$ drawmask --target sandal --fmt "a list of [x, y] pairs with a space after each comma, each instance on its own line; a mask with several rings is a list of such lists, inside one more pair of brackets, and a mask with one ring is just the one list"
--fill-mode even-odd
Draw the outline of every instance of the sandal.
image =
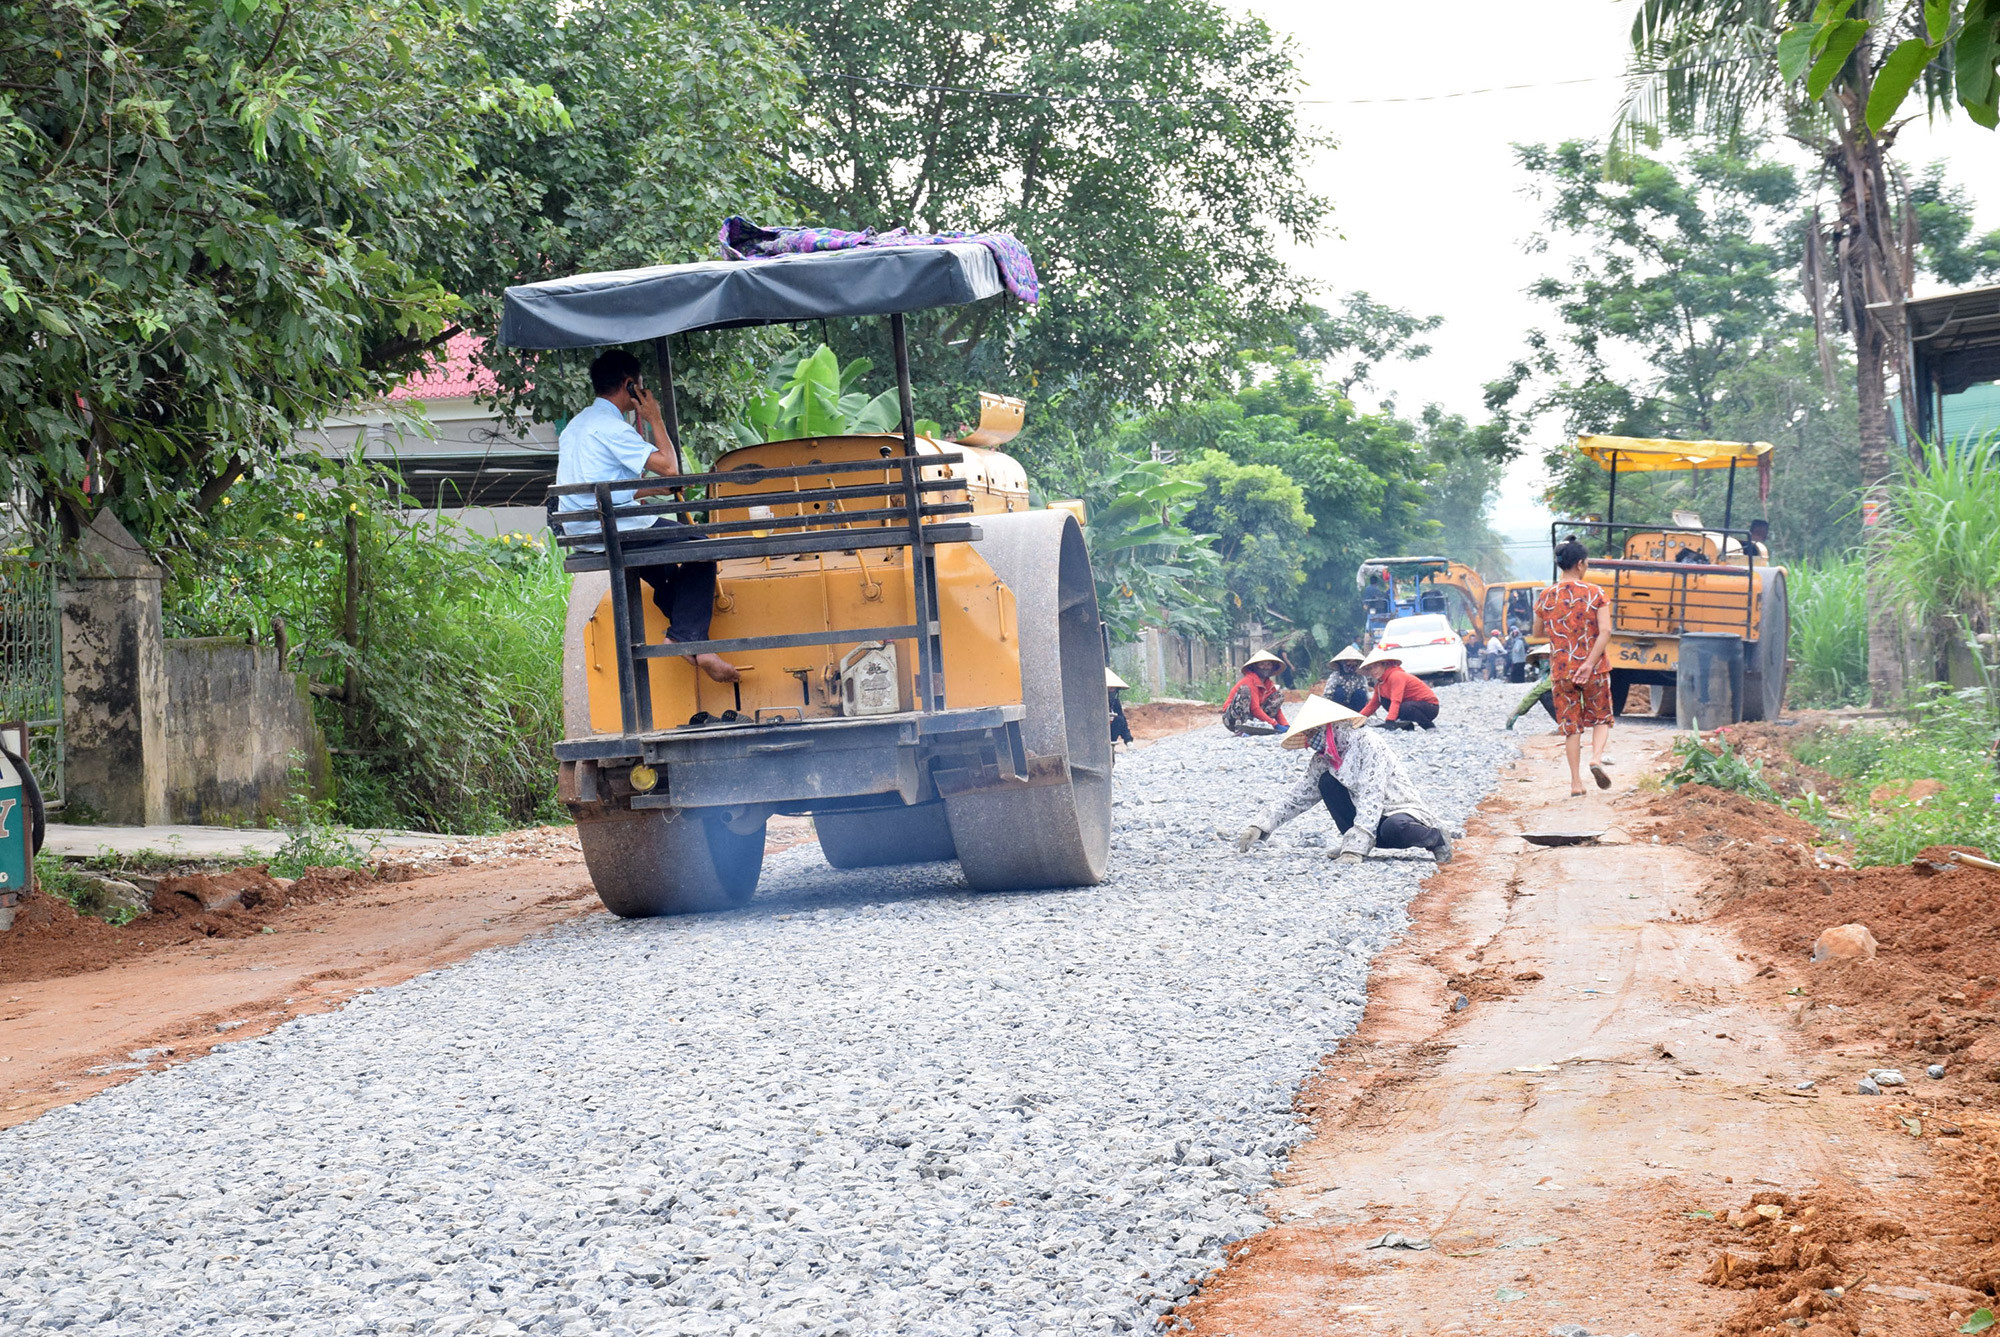
[[1598, 788], [1608, 790], [1613, 782], [1601, 763], [1594, 762], [1588, 767]]

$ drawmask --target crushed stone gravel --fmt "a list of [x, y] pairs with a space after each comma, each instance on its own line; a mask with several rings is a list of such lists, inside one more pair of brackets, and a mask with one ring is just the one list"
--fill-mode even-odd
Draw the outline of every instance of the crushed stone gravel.
[[[983, 1334], [1145, 1332], [1243, 1237], [1266, 1224], [1255, 1201], [1302, 1132], [1291, 1105], [1299, 1081], [1359, 1021], [1370, 959], [1407, 924], [1405, 907], [1432, 861], [1403, 851], [1340, 867], [1326, 859], [1331, 823], [1315, 810], [1240, 857], [1231, 838], [1305, 762], [1301, 754], [1209, 727], [1120, 757], [1112, 880], [1096, 889], [999, 895], [966, 893], [953, 864], [834, 872], [809, 844], [774, 856], [753, 905], [733, 914], [629, 923], [598, 915], [301, 1020], [0, 1134], [0, 1331], [180, 1334]], [[1390, 735], [1444, 818], [1458, 830], [1518, 741], [1497, 727], [1524, 689], [1476, 682], [1443, 690], [1445, 721], [1436, 732]]]

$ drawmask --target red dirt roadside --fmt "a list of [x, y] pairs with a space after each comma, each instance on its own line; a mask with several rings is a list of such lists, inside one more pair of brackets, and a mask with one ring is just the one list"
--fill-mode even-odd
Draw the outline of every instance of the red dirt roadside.
[[[1627, 788], [1572, 804], [1553, 739], [1535, 739], [1473, 822], [1456, 860], [1413, 903], [1411, 933], [1377, 961], [1363, 1024], [1304, 1089], [1299, 1109], [1315, 1128], [1266, 1202], [1274, 1224], [1245, 1243], [1176, 1315], [1194, 1334], [1275, 1337], [1387, 1334], [1537, 1337], [1566, 1325], [1615, 1336], [1907, 1337], [1952, 1332], [1993, 1298], [2000, 1161], [1994, 1154], [1989, 1030], [1963, 1023], [1996, 992], [1956, 961], [1917, 985], [1938, 951], [1910, 920], [1937, 920], [1913, 901], [1822, 888], [1811, 828], [1735, 796], [1693, 790], [1655, 798]], [[1877, 913], [1878, 961], [1811, 966], [1805, 950], [1819, 930], [1861, 912]], [[1855, 880], [1918, 880], [1982, 927], [1995, 918], [1996, 895], [1965, 870], [1923, 876], [1891, 868]], [[1519, 832], [1603, 825], [1605, 844], [1540, 850]], [[1665, 737], [1633, 730], [1620, 745], [1625, 776], [1658, 766]], [[1869, 1069], [1895, 1067], [1910, 1084], [1863, 1097], [1855, 1084]], [[1924, 1065], [1948, 1054], [1948, 1078], [1928, 1081]]]

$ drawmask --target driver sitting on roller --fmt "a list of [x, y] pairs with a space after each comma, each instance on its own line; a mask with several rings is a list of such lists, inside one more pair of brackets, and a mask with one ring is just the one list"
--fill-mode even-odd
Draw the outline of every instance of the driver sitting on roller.
[[[640, 480], [647, 472], [669, 478], [680, 472], [657, 400], [642, 386], [638, 358], [623, 349], [612, 349], [596, 357], [589, 368], [596, 399], [560, 432], [557, 485]], [[672, 644], [708, 641], [718, 572], [714, 562], [688, 562], [648, 567], [644, 577], [667, 624], [666, 640]], [[616, 521], [625, 553], [693, 538], [684, 522], [664, 515], [659, 517], [629, 516]], [[716, 654], [689, 656], [708, 677], [719, 682], [739, 681], [739, 671]], [[672, 488], [655, 487], [611, 493], [612, 504], [623, 507], [638, 498], [669, 494]], [[560, 511], [595, 511], [595, 499], [586, 493], [558, 497]], [[571, 535], [597, 535], [600, 524], [595, 520], [564, 523]], [[625, 414], [634, 411], [650, 433], [651, 441], [626, 421]]]

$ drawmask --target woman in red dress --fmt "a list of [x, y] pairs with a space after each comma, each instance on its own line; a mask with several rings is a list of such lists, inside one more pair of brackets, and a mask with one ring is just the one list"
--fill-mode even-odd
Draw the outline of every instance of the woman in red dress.
[[1607, 650], [1612, 631], [1611, 603], [1602, 589], [1584, 579], [1589, 565], [1585, 547], [1572, 535], [1554, 549], [1559, 580], [1543, 590], [1534, 602], [1534, 633], [1549, 639], [1551, 693], [1571, 772], [1573, 798], [1585, 793], [1581, 772], [1581, 735], [1587, 727], [1591, 732], [1591, 774], [1599, 788], [1608, 789], [1611, 782], [1603, 760], [1613, 718]]

